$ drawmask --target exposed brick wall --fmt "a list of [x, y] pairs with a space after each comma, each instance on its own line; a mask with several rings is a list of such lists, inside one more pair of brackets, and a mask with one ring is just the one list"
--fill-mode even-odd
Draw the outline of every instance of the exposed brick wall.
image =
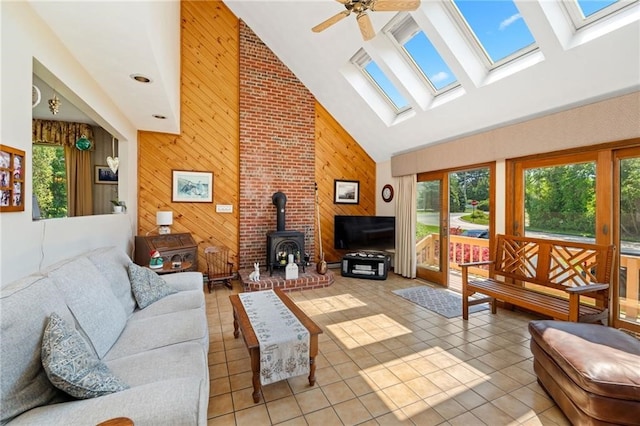
[[287, 195], [286, 229], [305, 233], [305, 250], [315, 260], [314, 234], [315, 230], [315, 98], [295, 76], [252, 31], [244, 22], [240, 21], [240, 132], [240, 195], [239, 246], [240, 268], [249, 268], [255, 261], [265, 266], [266, 256], [266, 233], [276, 230], [276, 208], [272, 203], [272, 195], [279, 190]]

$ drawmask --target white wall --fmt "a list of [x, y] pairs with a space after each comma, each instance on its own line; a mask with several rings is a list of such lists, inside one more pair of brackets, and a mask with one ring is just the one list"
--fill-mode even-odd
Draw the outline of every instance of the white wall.
[[[376, 216], [395, 216], [395, 205], [397, 193], [397, 178], [392, 177], [391, 170], [391, 161], [384, 162], [380, 162], [376, 164]], [[383, 200], [381, 193], [383, 187], [387, 184], [391, 184], [394, 189], [394, 199], [388, 203]]]
[[[16, 279], [39, 270], [62, 259], [105, 245], [116, 245], [130, 253], [136, 228], [137, 175], [136, 170], [137, 148], [137, 131], [112, 102], [108, 96], [91, 78], [81, 65], [32, 10], [28, 3], [15, 1], [0, 1], [1, 42], [0, 113], [0, 143], [26, 151], [25, 212], [0, 213], [0, 286], [4, 286]], [[91, 117], [120, 140], [119, 198], [126, 201], [129, 208], [127, 215], [103, 215], [49, 220], [33, 222], [31, 218], [32, 205], [31, 200], [31, 89], [34, 57], [45, 67], [90, 107], [97, 115]], [[65, 97], [74, 98], [73, 94], [60, 91]]]

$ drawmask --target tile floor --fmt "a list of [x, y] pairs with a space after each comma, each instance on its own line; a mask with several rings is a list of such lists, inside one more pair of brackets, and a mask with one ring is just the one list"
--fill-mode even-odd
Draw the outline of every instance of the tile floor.
[[336, 277], [336, 282], [329, 288], [294, 292], [288, 294], [324, 331], [319, 340], [320, 353], [317, 358], [316, 385], [310, 388], [306, 377], [298, 377], [264, 387], [260, 403], [253, 404], [249, 356], [241, 338], [234, 340], [232, 313], [228, 296], [242, 287], [236, 282], [233, 290], [217, 286], [214, 292], [206, 295], [210, 337], [209, 370], [210, 378], [209, 425], [391, 425], [569, 425], [568, 421], [537, 383], [532, 367], [532, 356], [528, 347], [529, 335], [526, 326], [532, 316], [499, 309], [497, 315], [491, 315], [488, 310], [473, 314], [467, 323], [460, 317], [447, 319], [392, 294], [391, 290], [424, 284], [417, 280], [406, 280], [391, 273], [389, 279], [381, 281]]

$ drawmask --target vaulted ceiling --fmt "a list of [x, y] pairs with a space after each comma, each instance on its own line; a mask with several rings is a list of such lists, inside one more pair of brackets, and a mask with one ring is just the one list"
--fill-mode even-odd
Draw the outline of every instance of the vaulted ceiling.
[[[461, 90], [454, 96], [417, 100], [412, 98], [412, 86], [392, 72], [390, 79], [402, 88], [412, 104], [411, 114], [400, 120], [386, 120], [356, 89], [349, 76], [352, 71], [351, 58], [362, 48], [387, 70], [391, 70], [396, 52], [382, 29], [397, 13], [378, 11], [370, 14], [376, 36], [370, 41], [363, 41], [354, 16], [347, 17], [321, 33], [312, 33], [311, 28], [344, 8], [334, 0], [275, 1], [271, 0], [225, 0], [226, 5], [254, 31], [309, 89], [316, 98], [376, 161], [385, 161], [395, 154], [627, 93], [640, 90], [640, 6], [637, 2], [612, 19], [577, 32], [571, 30], [555, 1], [514, 0], [537, 43], [540, 53], [533, 59], [490, 72], [480, 68], [477, 59], [460, 45], [442, 5], [442, 1], [424, 0], [417, 10], [409, 13], [431, 41], [461, 83]], [[174, 133], [179, 132], [179, 68], [180, 12], [179, 3], [174, 1], [121, 2], [101, 1], [64, 2], [29, 1], [35, 10], [138, 129]], [[136, 72], [153, 78], [152, 84], [142, 85], [128, 77]], [[167, 120], [155, 120], [154, 114], [165, 115]]]

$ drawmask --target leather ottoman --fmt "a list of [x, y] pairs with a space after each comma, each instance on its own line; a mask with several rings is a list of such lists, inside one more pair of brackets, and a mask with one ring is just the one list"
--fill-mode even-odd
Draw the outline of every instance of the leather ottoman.
[[573, 424], [586, 425], [618, 424], [623, 425], [640, 425], [640, 340], [618, 330], [601, 325], [547, 320], [530, 321], [529, 328], [531, 336], [530, 345], [534, 358], [534, 369], [539, 382]]

